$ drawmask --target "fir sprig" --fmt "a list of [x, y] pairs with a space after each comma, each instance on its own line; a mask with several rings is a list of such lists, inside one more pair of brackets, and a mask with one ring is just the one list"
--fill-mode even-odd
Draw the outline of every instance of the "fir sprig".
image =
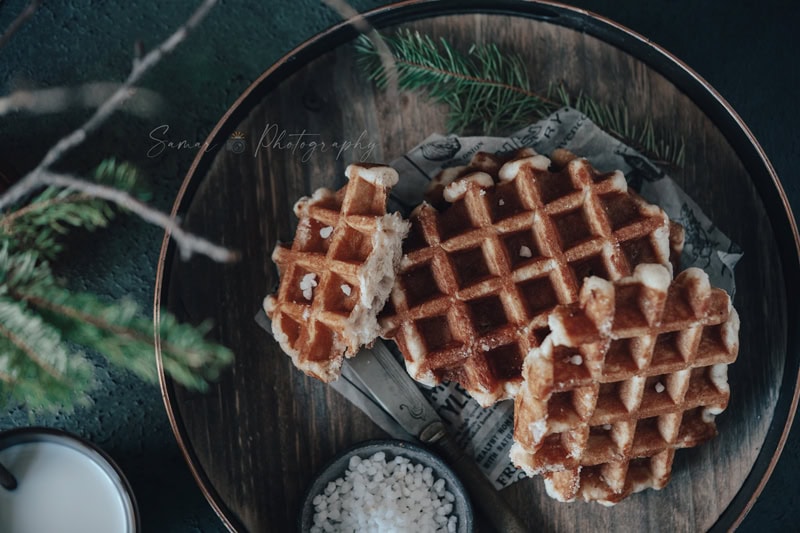
[[[22, 207], [3, 215], [0, 219], [0, 238], [12, 239], [18, 249], [34, 249], [45, 259], [52, 259], [63, 250], [62, 237], [75, 228], [90, 230], [106, 227], [115, 214], [114, 208], [106, 201], [68, 189], [47, 187]], [[94, 172], [94, 181], [134, 194], [137, 198], [146, 199], [149, 194], [142, 188], [137, 169], [130, 164], [110, 158], [103, 161]]]
[[[115, 213], [111, 204], [127, 209], [168, 232], [185, 257], [199, 252], [219, 262], [235, 260], [236, 253], [184, 230], [172, 217], [147, 205], [135, 191], [138, 182], [134, 168], [108, 160], [97, 169], [95, 181], [53, 170], [66, 154], [89, 139], [134, 93], [137, 83], [191, 34], [207, 15], [218, 0], [203, 0], [187, 20], [163, 41], [146, 53], [137, 45], [130, 73], [79, 127], [57, 141], [36, 166], [0, 195], [0, 401], [12, 399], [34, 410], [68, 408], [83, 400], [92, 380], [92, 367], [79, 345], [104, 352], [110, 361], [151, 380], [155, 379], [154, 340], [149, 323], [131, 302], [109, 302], [90, 294], [70, 291], [56, 280], [50, 264], [63, 249], [62, 235], [76, 228], [96, 229], [107, 225]], [[158, 328], [166, 369], [178, 382], [200, 389], [232, 358], [229, 350], [204, 339], [209, 326], [194, 328], [180, 324], [170, 315], [163, 315]], [[32, 3], [9, 28], [14, 30], [30, 15], [38, 2]], [[7, 42], [13, 31], [0, 35], [0, 47]]]
[[[458, 51], [444, 37], [436, 41], [429, 36], [405, 29], [391, 35], [381, 35], [391, 52], [396, 66], [398, 87], [402, 90], [423, 90], [435, 101], [447, 105], [449, 109], [448, 127], [451, 132], [459, 133], [469, 129], [477, 129], [487, 134], [507, 131], [546, 116], [562, 106], [570, 106], [584, 113], [601, 128], [656, 161], [682, 166], [684, 159], [684, 141], [673, 134], [664, 134], [656, 131], [651, 119], [646, 119], [643, 125], [638, 127], [629, 120], [627, 109], [620, 105], [601, 104], [582, 93], [574, 98], [561, 83], [552, 83], [543, 94], [532, 89], [525, 62], [519, 55], [501, 51], [495, 44], [473, 44], [465, 55]], [[358, 64], [367, 77], [380, 88], [387, 87], [389, 76], [373, 43], [363, 34], [356, 42]]]
[[[115, 210], [107, 202], [65, 189], [47, 188], [16, 210], [0, 215], [0, 398], [22, 403], [32, 410], [71, 407], [82, 402], [93, 382], [92, 367], [83, 349], [89, 349], [104, 355], [113, 366], [127, 369], [149, 382], [157, 381], [152, 322], [144, 317], [136, 304], [130, 300], [108, 301], [90, 293], [69, 290], [56, 279], [49, 262], [63, 249], [63, 235], [76, 228], [95, 229], [106, 226], [115, 215]], [[194, 327], [180, 323], [170, 314], [163, 312], [159, 330], [164, 368], [176, 381], [190, 388], [203, 390], [233, 358], [229, 349], [204, 339], [210, 328], [209, 323]], [[96, 181], [142, 196], [136, 168], [110, 160], [100, 165], [95, 173]]]
[[[128, 369], [147, 381], [157, 381], [157, 374], [153, 359], [153, 326], [151, 321], [141, 316], [139, 308], [133, 301], [124, 299], [116, 302], [105, 302], [93, 294], [71, 292], [63, 288], [38, 286], [16, 294], [49, 323], [57, 328], [65, 339], [83, 346], [90, 346], [101, 353], [114, 365]], [[230, 351], [221, 346], [208, 343], [203, 337], [210, 330], [208, 323], [195, 327], [179, 323], [173, 316], [167, 315], [162, 318], [159, 330], [162, 350], [162, 361], [166, 370], [180, 383], [191, 388], [203, 390], [207, 388], [207, 380], [217, 379], [221, 369], [231, 361]]]
[[34, 251], [14, 252], [6, 241], [0, 249], [0, 343], [0, 391], [3, 399], [8, 399], [23, 403], [33, 410], [52, 407], [56, 405], [70, 405], [82, 402], [92, 381], [91, 367], [82, 351], [77, 353], [64, 343], [60, 331], [41, 317], [14, 294], [18, 287], [33, 285], [50, 285], [53, 278], [46, 263], [37, 260]]

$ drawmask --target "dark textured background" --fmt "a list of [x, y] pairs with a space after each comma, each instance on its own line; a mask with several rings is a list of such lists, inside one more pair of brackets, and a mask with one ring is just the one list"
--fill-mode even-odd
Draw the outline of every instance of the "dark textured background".
[[[294, 46], [336, 22], [339, 18], [316, 0], [268, 2], [222, 2], [189, 40], [145, 78], [142, 85], [160, 93], [167, 103], [156, 115], [145, 119], [119, 113], [64, 164], [75, 170], [89, 169], [102, 158], [112, 154], [139, 164], [151, 181], [155, 205], [167, 210], [194, 155], [192, 150], [168, 150], [157, 158], [147, 158], [153, 128], [168, 124], [170, 140], [202, 141], [231, 103], [258, 75]], [[795, 212], [800, 212], [800, 181], [795, 168], [800, 160], [800, 138], [795, 131], [800, 119], [799, 3], [790, 0], [674, 1], [600, 0], [565, 2], [602, 14], [640, 33], [673, 53], [710, 82], [745, 120], [775, 166]], [[92, 404], [72, 414], [33, 418], [23, 411], [0, 412], [0, 429], [39, 423], [73, 431], [100, 445], [120, 463], [132, 483], [138, 499], [145, 531], [215, 532], [223, 529], [191, 478], [174, 441], [157, 387], [116, 371], [109, 371], [98, 361], [100, 386], [92, 395]], [[134, 41], [141, 38], [146, 48], [156, 45], [193, 11], [194, 2], [51, 0], [45, 4], [0, 54], [0, 95], [16, 89], [70, 85], [93, 81], [119, 81], [128, 74]], [[60, 266], [72, 287], [91, 290], [114, 298], [130, 294], [149, 314], [161, 232], [127, 216], [99, 235], [74, 239]], [[774, 475], [742, 527], [743, 531], [797, 530], [800, 519], [800, 426], [793, 431]], [[0, 159], [22, 171], [29, 169], [57, 137], [73, 129], [87, 113], [79, 110], [44, 116], [16, 114], [0, 118]], [[5, 28], [28, 0], [0, 1], [0, 28]], [[359, 11], [388, 3], [379, 1], [355, 1]]]

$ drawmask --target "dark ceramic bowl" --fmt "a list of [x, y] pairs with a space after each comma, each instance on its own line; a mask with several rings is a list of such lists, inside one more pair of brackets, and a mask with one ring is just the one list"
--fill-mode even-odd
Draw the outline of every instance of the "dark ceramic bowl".
[[468, 495], [463, 485], [452, 470], [436, 455], [422, 446], [401, 440], [370, 440], [352, 447], [333, 458], [313, 480], [304, 497], [298, 526], [300, 532], [307, 533], [312, 528], [314, 511], [313, 499], [322, 492], [328, 483], [344, 476], [351, 458], [355, 456], [366, 459], [379, 452], [385, 452], [387, 461], [399, 456], [407, 458], [413, 463], [431, 467], [434, 477], [445, 481], [445, 489], [455, 497], [453, 514], [457, 517], [457, 533], [466, 533], [474, 530], [472, 506]]

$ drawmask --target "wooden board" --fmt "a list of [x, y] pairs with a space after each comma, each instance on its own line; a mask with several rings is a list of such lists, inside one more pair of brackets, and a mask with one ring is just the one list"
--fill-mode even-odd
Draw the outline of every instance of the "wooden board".
[[[277, 240], [291, 241], [295, 223], [292, 204], [321, 185], [336, 189], [344, 183], [343, 169], [352, 160], [361, 158], [374, 142], [367, 159], [386, 162], [398, 157], [433, 132], [445, 132], [445, 108], [431, 104], [423, 95], [405, 93], [392, 102], [366, 82], [355, 65], [353, 48], [345, 43], [304, 64], [285, 81], [275, 69], [249, 91], [215, 130], [218, 142], [235, 130], [243, 132], [249, 149], [241, 155], [220, 147], [199, 157], [174, 207], [189, 228], [242, 252], [241, 262], [223, 266], [201, 258], [180, 262], [170, 250], [161, 256], [155, 302], [189, 320], [213, 319], [215, 336], [236, 352], [236, 361], [208, 394], [189, 393], [164, 378], [165, 399], [176, 433], [202, 488], [229, 528], [252, 531], [285, 531], [295, 523], [303, 492], [315, 472], [338, 451], [364, 439], [386, 436], [367, 417], [328, 387], [301, 374], [253, 319], [265, 295], [277, 285], [277, 275], [269, 256]], [[735, 302], [742, 321], [740, 358], [730, 371], [732, 398], [728, 410], [717, 419], [721, 435], [703, 447], [677, 453], [672, 483], [664, 490], [641, 493], [612, 508], [582, 503], [560, 504], [547, 497], [540, 479], [520, 481], [502, 493], [534, 531], [678, 531], [710, 529], [729, 507], [751, 471], [767, 435], [781, 387], [786, 355], [787, 303], [774, 231], [752, 178], [721, 130], [693, 100], [657, 71], [629, 53], [589, 34], [544, 20], [497, 14], [452, 14], [406, 22], [402, 26], [447, 39], [465, 51], [474, 42], [491, 42], [526, 59], [538, 90], [562, 80], [573, 93], [584, 91], [600, 102], [625, 103], [634, 122], [652, 116], [657, 127], [670, 129], [687, 139], [685, 167], [670, 173], [727, 235], [744, 248], [745, 256], [736, 271], [738, 286]], [[361, 142], [362, 149], [311, 151], [287, 146], [291, 134], [302, 133], [328, 143]], [[732, 515], [734, 520], [749, 498], [740, 496]], [[269, 147], [253, 152], [266, 130]], [[274, 143], [275, 131], [287, 133], [281, 146]]]

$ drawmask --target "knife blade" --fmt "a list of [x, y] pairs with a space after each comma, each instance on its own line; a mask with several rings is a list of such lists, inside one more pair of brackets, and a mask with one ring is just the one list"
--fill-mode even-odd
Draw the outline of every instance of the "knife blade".
[[377, 341], [371, 349], [362, 349], [355, 358], [347, 359], [346, 363], [381, 407], [391, 415], [410, 435], [418, 438], [429, 429], [430, 424], [442, 422], [436, 411], [423, 395], [416, 384], [408, 375], [383, 342]]
[[525, 527], [508, 504], [489, 482], [472, 459], [464, 453], [447, 431], [444, 422], [419, 389], [416, 384], [382, 341], [378, 340], [371, 349], [362, 349], [356, 357], [345, 362], [359, 378], [378, 404], [386, 411], [411, 435], [436, 449], [457, 474], [470, 493], [473, 503], [485, 518], [499, 533], [527, 531]]

